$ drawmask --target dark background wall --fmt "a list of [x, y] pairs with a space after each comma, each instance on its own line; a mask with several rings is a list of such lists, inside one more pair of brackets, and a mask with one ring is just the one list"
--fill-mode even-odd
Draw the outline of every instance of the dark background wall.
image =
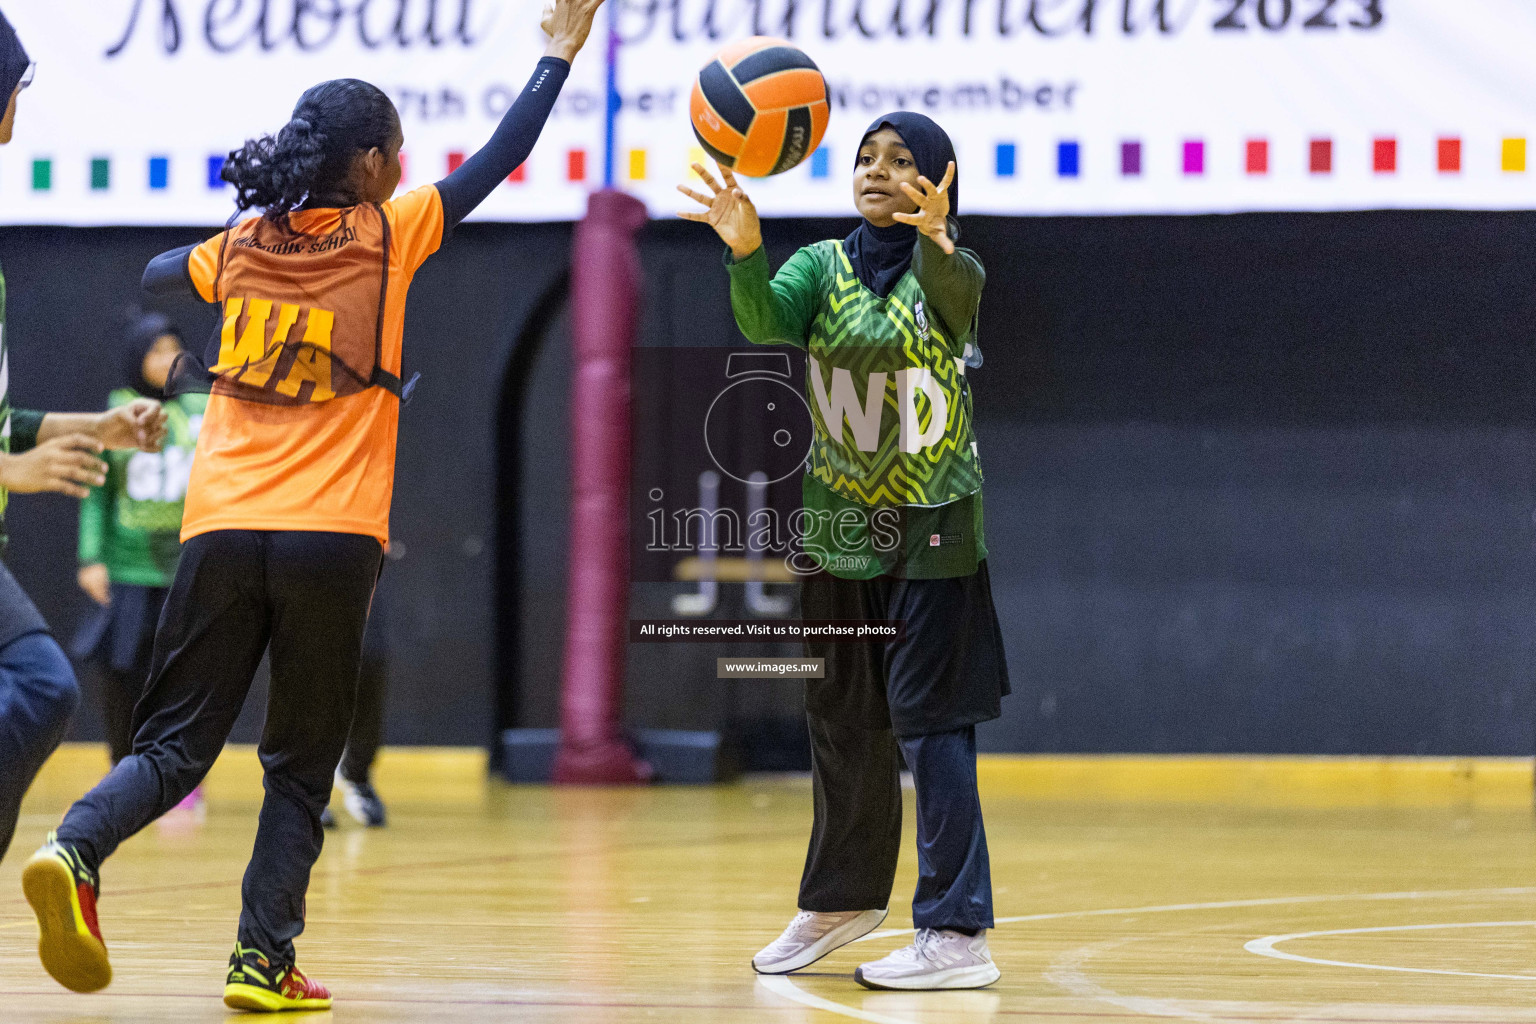
[[[1531, 681], [1536, 675], [1536, 482], [1532, 476], [1536, 214], [1380, 213], [1178, 218], [969, 218], [966, 237], [990, 270], [980, 324], [986, 365], [973, 373], [995, 592], [1016, 692], [982, 736], [988, 750], [1529, 753], [1533, 745]], [[403, 415], [393, 528], [406, 554], [385, 576], [396, 658], [391, 741], [483, 744], [498, 726], [554, 724], [563, 619], [570, 363], [560, 286], [570, 244], [568, 225], [467, 225], [417, 276], [407, 320], [407, 370], [423, 371], [421, 390]], [[112, 382], [110, 325], [149, 255], [202, 236], [185, 230], [0, 229], [0, 259], [9, 280], [13, 394], [23, 406], [96, 407]], [[795, 734], [795, 684], [717, 684], [710, 669], [718, 649], [632, 647], [628, 714], [637, 725], [709, 727], [731, 719], [753, 736]], [[691, 225], [654, 223], [641, 237], [647, 287], [642, 345], [737, 344], [717, 243]], [[73, 584], [74, 506], [61, 498], [15, 498], [7, 560], [63, 635], [85, 607]], [[848, 229], [849, 222], [788, 220], [766, 226], [770, 256]], [[651, 582], [634, 587], [635, 615], [663, 614], [678, 585]], [[199, 338], [212, 320], [205, 308], [174, 310]], [[741, 617], [739, 588], [726, 587], [719, 616]], [[260, 713], [250, 708], [240, 730], [251, 735]], [[75, 733], [95, 734], [89, 711]]]

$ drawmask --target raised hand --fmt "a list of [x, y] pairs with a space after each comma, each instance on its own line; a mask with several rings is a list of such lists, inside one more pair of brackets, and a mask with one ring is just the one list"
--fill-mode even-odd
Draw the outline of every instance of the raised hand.
[[722, 186], [700, 163], [692, 163], [692, 168], [712, 194], [708, 196], [684, 185], [677, 186], [678, 191], [706, 208], [702, 211], [679, 211], [679, 218], [708, 224], [730, 248], [735, 259], [743, 260], [762, 247], [760, 220], [751, 200], [739, 186], [730, 169], [717, 165], [724, 182]]
[[596, 13], [604, 0], [555, 0], [552, 12], [547, 12], [540, 25], [551, 38], [544, 55], [556, 57], [571, 63], [589, 36]]
[[950, 206], [947, 190], [953, 180], [955, 169], [954, 161], [950, 161], [940, 184], [936, 187], [924, 175], [917, 178], [921, 191], [905, 181], [900, 184], [905, 194], [917, 204], [918, 210], [913, 213], [897, 213], [892, 215], [896, 221], [914, 226], [921, 233], [927, 236], [947, 254], [954, 254], [955, 247], [948, 234], [947, 219]]

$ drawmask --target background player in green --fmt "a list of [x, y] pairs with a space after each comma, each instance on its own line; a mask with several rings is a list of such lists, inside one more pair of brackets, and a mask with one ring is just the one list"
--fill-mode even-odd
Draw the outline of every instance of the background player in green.
[[[162, 402], [167, 416], [167, 438], [161, 452], [116, 451], [107, 453], [108, 473], [105, 485], [93, 488], [80, 508], [79, 585], [100, 607], [83, 624], [71, 648], [79, 661], [95, 663], [103, 676], [102, 711], [111, 760], [114, 765], [132, 750], [132, 713], [147, 678], [155, 628], [179, 558], [183, 506], [197, 434], [208, 396], [186, 393]], [[163, 314], [133, 310], [128, 315], [122, 350], [121, 385], [109, 394], [109, 409], [124, 406], [146, 397], [161, 400], [172, 362], [183, 350], [182, 336]], [[183, 804], [196, 804], [200, 790], [196, 790]]]
[[904, 635], [889, 643], [807, 643], [807, 655], [825, 659], [825, 679], [807, 681], [806, 701], [813, 753], [814, 824], [795, 917], [782, 935], [752, 960], [762, 974], [796, 971], [878, 926], [886, 916], [901, 838], [900, 759], [912, 770], [917, 798], [919, 879], [913, 905], [914, 943], [857, 970], [855, 978], [867, 987], [902, 989], [976, 988], [998, 980], [984, 934], [993, 924], [990, 872], [976, 781], [975, 723], [997, 718], [1008, 683], [1000, 632], [992, 602], [982, 533], [981, 478], [965, 369], [981, 365], [974, 327], [985, 271], [974, 253], [956, 247], [958, 188], [952, 143], [939, 126], [921, 114], [900, 111], [877, 119], [860, 139], [853, 182], [856, 207], [864, 219], [850, 236], [801, 248], [771, 277], [755, 208], [726, 168], [721, 183], [694, 164], [710, 194], [680, 188], [707, 209], [681, 215], [712, 226], [727, 244], [732, 306], [740, 329], [755, 344], [791, 344], [807, 350], [807, 390], [815, 431], [803, 487], [805, 505], [820, 526], [803, 539], [805, 551], [820, 568], [800, 588], [804, 619], [904, 620]]

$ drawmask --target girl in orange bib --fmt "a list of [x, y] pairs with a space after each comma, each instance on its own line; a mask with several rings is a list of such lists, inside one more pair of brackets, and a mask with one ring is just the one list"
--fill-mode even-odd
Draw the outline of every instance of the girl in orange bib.
[[171, 386], [211, 391], [186, 495], [182, 555], [157, 632], [145, 694], [134, 712], [132, 753], [79, 802], [23, 870], [24, 889], [40, 921], [40, 955], [50, 975], [71, 989], [88, 992], [108, 985], [112, 973], [96, 916], [99, 865], [121, 844], [183, 798], [200, 782], [225, 744], [264, 652], [271, 657], [271, 689], [260, 750], [266, 794], [242, 891], [243, 907], [223, 1000], [228, 1006], [256, 1010], [328, 1008], [331, 993], [296, 969], [293, 941], [302, 931], [308, 876], [322, 846], [321, 820], [353, 714], [364, 628], [387, 534], [395, 455], [404, 308], [411, 277], [452, 228], [528, 157], [602, 0], [556, 0], [547, 52], [488, 144], [444, 180], [391, 199], [401, 177], [402, 132], [395, 108], [378, 88], [353, 79], [324, 82], [303, 94], [287, 126], [232, 153], [222, 173], [236, 188], [238, 208], [263, 211], [204, 243], [156, 257], [144, 276], [151, 293], [189, 287], [223, 314], [203, 362], [179, 361]]

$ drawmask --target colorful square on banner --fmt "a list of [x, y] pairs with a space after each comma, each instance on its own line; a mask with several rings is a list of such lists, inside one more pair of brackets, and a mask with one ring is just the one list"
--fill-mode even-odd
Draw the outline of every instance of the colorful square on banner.
[[1397, 169], [1397, 142], [1395, 138], [1375, 138], [1373, 142], [1373, 170], [1377, 173], [1395, 173]]
[[150, 157], [148, 168], [148, 185], [151, 190], [164, 190], [168, 188], [169, 168], [169, 158], [162, 156]]
[[90, 188], [94, 191], [101, 191], [110, 189], [110, 159], [98, 157], [90, 160]]
[[1462, 169], [1462, 139], [1455, 137], [1442, 137], [1437, 140], [1437, 169], [1443, 173], [1460, 173]]
[[1503, 140], [1501, 154], [1501, 167], [1503, 171], [1513, 173], [1524, 173], [1527, 168], [1527, 139], [1523, 138], [1507, 138]]
[[1140, 141], [1124, 141], [1121, 146], [1121, 176], [1134, 177], [1142, 176], [1143, 146]]
[[1332, 139], [1321, 138], [1311, 140], [1309, 146], [1309, 169], [1312, 174], [1328, 174], [1332, 173], [1333, 153]]
[[1246, 143], [1246, 172], [1251, 175], [1266, 175], [1269, 170], [1269, 142], [1264, 139], [1249, 139]]
[[508, 175], [507, 182], [514, 184], [521, 184], [526, 182], [527, 178], [527, 166], [526, 161], [518, 166]]
[[567, 152], [567, 179], [571, 182], [580, 182], [586, 179], [586, 151], [582, 149], [572, 149]]
[[225, 183], [220, 176], [226, 160], [224, 155], [210, 155], [207, 160], [207, 184], [209, 189], [216, 190], [224, 188]]
[[647, 151], [643, 149], [631, 149], [628, 154], [628, 176], [630, 180], [640, 181], [645, 180], [647, 171]]
[[1186, 140], [1183, 144], [1183, 173], [1187, 176], [1196, 176], [1204, 174], [1205, 166], [1205, 146], [1202, 140]]
[[1017, 150], [1015, 143], [997, 143], [995, 153], [995, 171], [997, 177], [1011, 178], [1016, 175]]
[[[822, 146], [812, 153], [810, 164], [810, 174], [812, 178], [823, 179], [828, 178], [830, 173], [830, 157], [828, 147]], [[701, 158], [698, 162], [702, 163], [702, 150], [699, 150]]]
[[461, 151], [451, 151], [447, 153], [446, 164], [447, 173], [451, 174], [459, 168], [464, 162], [466, 158], [465, 153]]
[[48, 158], [39, 158], [32, 161], [32, 190], [37, 191], [46, 191], [51, 190], [52, 180], [52, 160]]
[[1059, 177], [1066, 178], [1077, 178], [1080, 173], [1080, 144], [1075, 141], [1063, 141], [1058, 144], [1057, 159], [1057, 172]]

